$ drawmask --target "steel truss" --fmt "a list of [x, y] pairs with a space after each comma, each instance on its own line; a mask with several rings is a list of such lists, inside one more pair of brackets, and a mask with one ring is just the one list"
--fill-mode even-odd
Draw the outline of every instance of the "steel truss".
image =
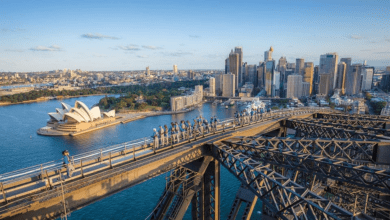
[[[349, 149], [342, 149], [336, 140], [325, 141], [328, 152], [339, 149], [336, 155], [325, 152], [325, 147], [321, 149], [321, 140], [310, 140], [307, 142], [301, 139], [277, 138], [261, 138], [246, 137], [241, 139], [231, 140], [222, 142], [231, 148], [239, 151], [265, 164], [269, 164], [289, 169], [296, 170], [309, 174], [314, 174], [324, 178], [329, 178], [343, 182], [350, 183], [367, 188], [371, 188], [383, 192], [390, 193], [390, 187], [389, 183], [390, 175], [390, 171], [383, 169], [376, 169], [368, 166], [352, 164], [353, 160], [344, 153]], [[323, 151], [309, 151], [312, 145], [316, 145]], [[341, 150], [344, 150], [342, 155]]]
[[316, 114], [314, 114], [314, 116], [313, 120], [318, 121], [322, 123], [326, 123], [334, 125], [344, 125], [356, 126], [369, 127], [373, 128], [386, 129], [386, 125], [390, 122], [384, 121], [377, 120], [379, 121], [371, 120], [358, 120], [354, 119], [348, 120], [343, 119], [323, 118], [315, 118]]
[[213, 161], [212, 157], [207, 156], [199, 160], [173, 170], [168, 178], [166, 187], [155, 208], [150, 216], [150, 219], [182, 219], [191, 202], [192, 204], [192, 213], [193, 219], [219, 219], [219, 165], [218, 161]]
[[353, 130], [347, 130], [343, 128], [336, 128], [332, 126], [327, 126], [303, 121], [295, 120], [286, 120], [285, 126], [289, 128], [296, 130], [296, 137], [315, 138], [327, 138], [346, 139], [369, 140], [381, 138], [376, 135]]
[[269, 165], [265, 165], [261, 162], [257, 161], [242, 153], [225, 145], [213, 145], [213, 153], [215, 158], [234, 175], [257, 196], [261, 199], [266, 206], [277, 216], [282, 219], [297, 219], [301, 218], [308, 219], [352, 219], [354, 214], [334, 204], [328, 199], [322, 197], [300, 185], [288, 178], [271, 169]]
[[330, 113], [332, 114], [326, 113], [316, 113], [316, 118], [332, 119], [351, 120], [365, 120], [384, 121], [390, 121], [390, 117], [388, 116], [372, 115], [354, 114], [344, 114]]
[[[323, 120], [304, 119], [294, 120], [296, 121], [300, 121], [305, 123], [309, 123], [322, 125], [329, 126], [333, 126], [333, 128], [338, 128], [351, 130], [360, 131], [368, 134], [389, 136], [390, 134], [390, 130], [381, 128], [367, 127], [356, 125], [352, 125], [344, 123], [345, 124], [341, 124], [337, 122], [328, 122]], [[375, 122], [377, 121], [372, 121]]]

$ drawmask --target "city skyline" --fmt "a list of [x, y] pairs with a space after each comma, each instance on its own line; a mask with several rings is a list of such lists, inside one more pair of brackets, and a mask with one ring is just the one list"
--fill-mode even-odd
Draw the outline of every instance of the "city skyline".
[[[243, 48], [243, 61], [251, 65], [264, 60], [264, 52], [272, 45], [274, 49], [272, 56], [276, 61], [282, 56], [286, 56], [288, 62], [294, 62], [299, 57], [318, 66], [321, 54], [337, 52], [340, 57], [351, 57], [354, 63], [361, 63], [366, 59], [369, 66], [390, 66], [390, 12], [390, 3], [383, 1], [333, 1], [320, 2], [302, 1], [296, 2], [283, 0], [275, 2], [250, 1], [243, 3], [231, 1], [217, 2], [209, 2], [202, 4], [177, 2], [125, 2], [117, 1], [113, 3], [97, 2], [58, 2], [54, 3], [48, 2], [2, 1], [0, 9], [2, 20], [0, 27], [0, 41], [5, 43], [0, 46], [0, 71], [22, 72], [35, 71], [44, 71], [67, 68], [93, 71], [142, 70], [148, 65], [152, 71], [158, 69], [171, 70], [173, 64], [177, 64], [179, 69], [224, 69], [224, 61], [231, 49], [238, 46]], [[246, 30], [244, 35], [240, 30]]]

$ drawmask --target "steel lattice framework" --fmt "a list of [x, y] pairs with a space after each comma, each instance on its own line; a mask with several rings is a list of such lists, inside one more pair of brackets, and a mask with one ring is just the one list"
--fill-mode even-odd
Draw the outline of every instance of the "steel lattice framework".
[[373, 128], [386, 129], [386, 125], [390, 123], [386, 121], [377, 120], [379, 121], [373, 120], [358, 120], [354, 119], [348, 120], [343, 119], [323, 118], [315, 118], [313, 119], [321, 123], [325, 123], [333, 125], [344, 125], [356, 126], [369, 127]]
[[350, 114], [332, 113], [316, 113], [315, 116], [317, 118], [332, 119], [351, 120], [368, 120], [381, 121], [385, 121], [390, 122], [390, 116], [371, 115], [354, 114]]

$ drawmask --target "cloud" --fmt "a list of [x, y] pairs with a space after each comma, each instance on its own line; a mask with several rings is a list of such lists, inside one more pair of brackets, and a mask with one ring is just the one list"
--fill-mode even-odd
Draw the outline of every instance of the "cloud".
[[111, 39], [115, 40], [119, 39], [119, 38], [111, 36], [99, 34], [99, 33], [94, 34], [90, 33], [86, 34], [81, 35], [81, 37], [89, 39], [100, 39], [98, 40], [107, 39]]
[[31, 48], [30, 49], [30, 50], [35, 51], [60, 51], [62, 50], [59, 46], [55, 45], [53, 45], [48, 47], [44, 46], [39, 46]]
[[118, 48], [123, 50], [130, 51], [137, 51], [141, 49], [137, 46], [139, 45], [129, 44], [131, 45], [123, 46], [118, 46]]
[[164, 53], [165, 55], [170, 56], [181, 57], [187, 55], [192, 55], [192, 53], [188, 52], [182, 52], [180, 51], [178, 52]]
[[141, 58], [148, 58], [148, 56], [144, 55], [139, 55], [136, 57]]
[[390, 54], [390, 52], [386, 51], [384, 52], [377, 52], [374, 54]]
[[386, 39], [385, 40], [385, 41], [390, 42], [390, 38]]
[[200, 36], [196, 35], [189, 35], [190, 38], [200, 38]]
[[11, 52], [23, 52], [26, 50], [18, 49], [7, 49], [4, 51]]
[[185, 44], [179, 44], [179, 46], [185, 46]]
[[147, 46], [149, 45], [143, 45], [142, 48], [154, 50], [163, 49], [162, 47], [150, 46], [151, 45]]
[[358, 40], [363, 39], [363, 37], [358, 35], [352, 35], [348, 38]]
[[100, 58], [107, 57], [106, 55], [98, 54], [94, 54], [91, 56]]
[[363, 50], [359, 50], [364, 52], [365, 51], [373, 51], [370, 49], [365, 49]]
[[13, 29], [6, 28], [2, 28], [1, 30], [0, 28], [0, 32], [5, 32], [3, 33], [8, 32], [14, 32], [25, 31], [25, 29], [19, 28], [11, 28]]

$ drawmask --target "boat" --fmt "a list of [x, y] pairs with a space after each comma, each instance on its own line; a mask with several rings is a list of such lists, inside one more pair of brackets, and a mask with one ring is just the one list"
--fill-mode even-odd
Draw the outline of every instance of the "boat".
[[229, 108], [226, 104], [225, 108], [228, 109]]
[[234, 106], [234, 101], [230, 101], [229, 106]]

